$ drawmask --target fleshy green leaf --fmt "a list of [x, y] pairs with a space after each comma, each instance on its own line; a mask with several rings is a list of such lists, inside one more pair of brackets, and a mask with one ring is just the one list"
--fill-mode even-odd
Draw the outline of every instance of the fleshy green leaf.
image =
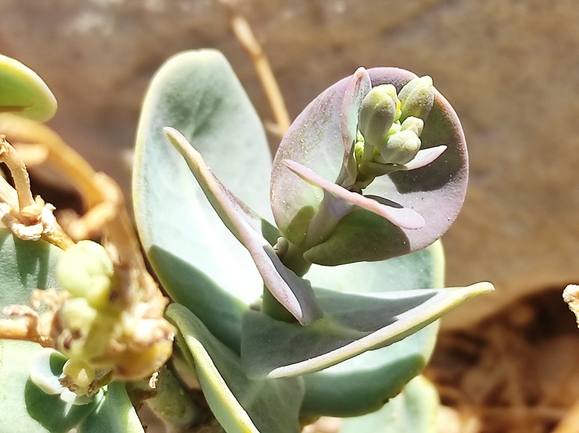
[[172, 296], [173, 300], [194, 309], [199, 318], [212, 332], [216, 337], [235, 352], [240, 353], [241, 339], [241, 320], [243, 312], [249, 308], [240, 301], [219, 287], [209, 278], [190, 263], [176, 256], [171, 252], [153, 245], [148, 253], [149, 260], [156, 264], [156, 275], [167, 289]]
[[248, 250], [266, 286], [277, 300], [303, 325], [308, 324], [322, 316], [311, 287], [307, 281], [299, 277], [283, 265], [273, 248], [261, 233], [261, 229], [264, 223], [262, 219], [258, 216], [234, 195], [217, 179], [206, 165], [201, 156], [186, 140], [179, 132], [171, 128], [167, 128], [166, 132], [169, 139], [184, 157], [187, 163], [209, 201], [224, 223], [234, 235]]
[[31, 291], [35, 289], [55, 288], [59, 287], [56, 277], [55, 270], [56, 261], [61, 253], [60, 249], [44, 241], [24, 241], [14, 236], [8, 229], [0, 228], [0, 310], [5, 306], [13, 304], [28, 305]]
[[253, 311], [245, 312], [242, 324], [243, 335], [241, 352], [244, 366], [250, 377], [268, 377], [272, 378], [294, 376], [318, 371], [367, 351], [380, 348], [399, 341], [434, 321], [469, 298], [494, 289], [490, 283], [479, 283], [465, 288], [427, 289], [385, 293], [369, 295], [349, 294], [320, 289], [315, 290], [319, 304], [324, 312], [324, 318], [306, 327], [275, 320], [264, 314]]
[[[237, 78], [223, 55], [213, 50], [202, 50], [182, 53], [168, 60], [154, 77], [145, 98], [137, 135], [133, 185], [136, 222], [145, 251], [164, 288], [171, 297], [204, 317], [204, 323], [218, 336], [230, 331], [235, 322], [225, 321], [223, 330], [220, 316], [204, 310], [208, 304], [194, 302], [205, 295], [212, 298], [211, 305], [220, 305], [219, 298], [230, 307], [232, 320], [237, 314], [235, 305], [241, 300], [248, 305], [261, 296], [262, 282], [249, 254], [224, 225], [207, 200], [185, 161], [167, 140], [163, 131], [163, 127], [172, 127], [181, 131], [188, 141], [192, 142], [219, 179], [241, 200], [265, 218], [270, 219], [268, 183], [271, 164], [269, 149], [261, 122]], [[163, 269], [168, 261], [188, 273], [172, 279]], [[202, 293], [194, 297], [188, 291], [199, 286]], [[219, 286], [225, 290], [215, 294], [209, 286]], [[186, 286], [175, 284], [184, 280], [190, 281]]]
[[376, 433], [433, 433], [437, 431], [436, 424], [437, 410], [439, 405], [437, 392], [433, 385], [422, 376], [418, 376], [407, 384], [403, 391], [397, 396], [388, 401], [381, 410], [364, 416], [345, 419], [338, 433], [363, 433], [369, 432]]
[[55, 97], [42, 79], [32, 70], [16, 60], [6, 56], [0, 55], [0, 112], [9, 112], [33, 119], [42, 122], [47, 121], [54, 116], [57, 108], [57, 103]]
[[379, 410], [388, 399], [397, 396], [408, 381], [417, 376], [424, 368], [435, 346], [438, 326], [437, 321], [398, 342], [383, 348], [365, 352], [353, 358], [316, 373], [304, 375], [306, 391], [300, 414], [307, 418], [323, 415], [341, 417], [359, 416]]
[[298, 420], [299, 407], [303, 396], [303, 381], [299, 378], [287, 378], [267, 380], [249, 380], [241, 367], [239, 355], [229, 349], [209, 333], [207, 329], [200, 320], [184, 306], [173, 304], [167, 309], [167, 316], [178, 329], [177, 341], [197, 374], [204, 394], [213, 413], [218, 421], [228, 433], [257, 432], [296, 433], [300, 431]]
[[[28, 360], [43, 347], [35, 343], [19, 341], [0, 340], [0, 401], [0, 412], [2, 416], [2, 426], [12, 433], [63, 433], [67, 432], [88, 416], [96, 407], [97, 399], [85, 405], [71, 405], [61, 400], [59, 395], [49, 395], [35, 385], [30, 379]], [[56, 375], [58, 369], [62, 370], [63, 362], [49, 365]]]
[[[396, 396], [406, 383], [422, 371], [433, 351], [437, 335], [438, 321], [400, 341], [384, 348], [365, 352], [353, 358], [316, 373], [305, 375], [306, 393], [301, 410], [302, 416], [313, 417], [321, 415], [344, 417], [354, 416], [378, 410], [388, 398]], [[363, 262], [335, 267], [312, 266], [307, 276], [315, 286], [331, 287], [339, 291], [347, 291], [353, 288], [361, 292], [383, 292], [391, 290], [409, 290], [433, 287], [439, 288], [444, 286], [444, 255], [440, 240], [426, 249], [407, 255], [380, 262]]]
[[104, 395], [98, 406], [77, 428], [77, 433], [145, 433], [134, 407], [132, 405], [125, 388], [124, 384], [117, 382], [113, 382], [106, 387]]

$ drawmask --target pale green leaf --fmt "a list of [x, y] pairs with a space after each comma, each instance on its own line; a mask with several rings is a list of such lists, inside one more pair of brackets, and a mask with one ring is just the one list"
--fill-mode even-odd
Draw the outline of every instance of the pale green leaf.
[[237, 198], [231, 191], [216, 178], [201, 156], [179, 132], [171, 128], [166, 128], [165, 131], [169, 140], [183, 156], [206, 196], [214, 209], [231, 232], [249, 252], [267, 288], [285, 309], [291, 313], [303, 326], [321, 317], [322, 313], [318, 306], [310, 284], [305, 280], [299, 277], [292, 271], [284, 266], [267, 239], [261, 233], [264, 221], [244, 203]]
[[374, 294], [352, 294], [320, 289], [314, 290], [325, 317], [304, 328], [298, 324], [279, 321], [259, 312], [249, 311], [244, 314], [242, 325], [243, 335], [241, 352], [244, 366], [250, 377], [267, 377], [272, 378], [294, 376], [319, 371], [367, 351], [383, 347], [401, 340], [434, 321], [469, 298], [494, 289], [490, 283], [480, 283], [463, 288], [422, 289]]
[[[1, 425], [11, 433], [63, 433], [67, 432], [88, 416], [96, 407], [96, 400], [84, 405], [71, 405], [61, 400], [58, 394], [49, 395], [35, 385], [30, 379], [28, 362], [42, 347], [35, 343], [19, 341], [0, 340], [0, 403]], [[63, 361], [50, 364], [54, 374], [59, 374], [62, 370]]]
[[[398, 394], [405, 384], [422, 370], [430, 357], [435, 345], [438, 326], [437, 321], [398, 342], [381, 349], [369, 351], [316, 373], [305, 375], [306, 393], [301, 411], [303, 416], [309, 417], [322, 415], [337, 416], [354, 416], [378, 410], [386, 400]], [[382, 292], [392, 290], [406, 290], [430, 288], [440, 288], [444, 286], [444, 254], [440, 240], [426, 249], [407, 255], [380, 262], [363, 262], [334, 267], [312, 266], [307, 276], [315, 286], [331, 287], [335, 290], [344, 292], [354, 288], [360, 292]]]
[[422, 376], [418, 376], [407, 384], [401, 393], [387, 402], [379, 411], [359, 417], [345, 419], [338, 433], [437, 433], [436, 421], [439, 404], [437, 392], [433, 385]]
[[[200, 286], [202, 294], [212, 298], [211, 304], [224, 303], [231, 306], [239, 300], [246, 304], [254, 302], [261, 295], [262, 281], [249, 254], [230, 232], [210, 205], [184, 160], [168, 141], [163, 131], [164, 126], [176, 128], [196, 147], [215, 174], [238, 198], [267, 219], [271, 219], [268, 188], [271, 163], [268, 146], [260, 120], [230, 66], [221, 53], [213, 50], [202, 50], [182, 53], [168, 60], [154, 77], [145, 98], [137, 135], [133, 185], [136, 222], [145, 251], [164, 288], [171, 297], [201, 315], [205, 314], [204, 321], [211, 331], [217, 335], [226, 333], [218, 316], [203, 311], [187, 292], [192, 287]], [[168, 261], [178, 260], [187, 264], [187, 274], [177, 279], [190, 281], [185, 288], [161, 269]], [[217, 285], [225, 290], [218, 293], [210, 293], [204, 287]], [[234, 326], [232, 321], [224, 321], [226, 327]], [[237, 313], [234, 306], [230, 311], [233, 318]], [[166, 259], [160, 264], [159, 255]]]
[[7, 228], [0, 228], [0, 308], [11, 304], [28, 305], [31, 291], [35, 289], [55, 288], [59, 287], [55, 273], [55, 265], [62, 250], [44, 241], [26, 241], [16, 238]]
[[167, 316], [178, 329], [177, 341], [197, 374], [205, 397], [215, 417], [228, 433], [271, 433], [298, 433], [300, 429], [298, 422], [299, 407], [303, 396], [303, 381], [299, 378], [290, 378], [259, 380], [250, 380], [242, 370], [240, 357], [211, 335], [201, 321], [185, 307], [173, 303], [167, 310]]

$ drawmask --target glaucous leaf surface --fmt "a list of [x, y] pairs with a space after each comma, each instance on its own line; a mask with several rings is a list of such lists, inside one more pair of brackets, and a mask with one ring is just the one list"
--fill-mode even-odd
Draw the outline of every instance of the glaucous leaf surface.
[[[336, 265], [360, 261], [381, 260], [416, 251], [429, 245], [441, 236], [455, 219], [463, 203], [468, 175], [466, 144], [459, 119], [451, 106], [439, 92], [435, 91], [434, 106], [425, 122], [421, 138], [423, 150], [446, 144], [445, 152], [429, 165], [411, 171], [400, 171], [377, 178], [363, 191], [365, 196], [388, 200], [415, 211], [425, 219], [425, 226], [420, 229], [403, 229], [365, 209], [356, 208], [339, 221], [329, 237], [322, 243], [307, 250], [303, 257], [316, 264]], [[331, 86], [310, 103], [296, 119], [282, 140], [274, 161], [271, 183], [272, 208], [279, 229], [291, 242], [300, 243], [307, 228], [310, 218], [318, 207], [323, 197], [322, 188], [300, 178], [287, 167], [285, 160], [291, 160], [308, 168], [329, 182], [340, 181], [344, 157], [344, 137], [353, 135], [343, 131], [345, 106], [360, 99], [347, 97], [347, 89], [352, 86], [350, 76]], [[403, 86], [416, 76], [410, 72], [395, 68], [376, 68], [368, 70], [372, 85], [393, 84], [399, 93]]]
[[13, 304], [22, 305], [28, 305], [31, 291], [35, 289], [55, 288], [59, 287], [55, 272], [55, 265], [61, 250], [54, 246], [41, 240], [36, 242], [22, 240], [15, 237], [7, 228], [0, 228], [0, 310], [5, 306]]
[[[435, 322], [396, 343], [383, 348], [366, 352], [319, 372], [303, 376], [306, 386], [306, 392], [301, 410], [302, 416], [309, 417], [323, 415], [343, 417], [360, 415], [379, 409], [387, 399], [396, 396], [405, 384], [422, 370], [431, 356], [435, 343], [439, 322]], [[341, 292], [356, 291], [366, 293], [433, 288], [442, 288], [444, 284], [444, 252], [441, 242], [437, 241], [427, 248], [411, 254], [380, 262], [363, 262], [333, 267], [313, 265], [306, 276], [316, 287], [328, 287]]]
[[104, 395], [96, 408], [77, 428], [77, 433], [144, 433], [145, 431], [130, 400], [123, 383], [119, 382], [113, 382], [108, 385], [104, 391]]
[[433, 385], [422, 376], [418, 376], [407, 384], [401, 393], [387, 402], [379, 411], [359, 417], [344, 419], [339, 433], [359, 433], [363, 432], [382, 433], [433, 433], [437, 431], [436, 424], [437, 410], [439, 405], [437, 392]]
[[353, 294], [315, 288], [316, 297], [324, 313], [323, 318], [306, 327], [293, 323], [278, 321], [258, 312], [248, 310], [243, 317], [242, 328], [243, 336], [241, 353], [244, 367], [248, 375], [255, 378], [266, 377], [272, 378], [294, 376], [318, 371], [370, 350], [377, 349], [399, 341], [434, 321], [469, 298], [493, 290], [490, 283], [479, 283], [465, 288], [428, 289], [371, 294]]
[[349, 417], [358, 416], [379, 410], [388, 399], [397, 396], [406, 384], [423, 370], [435, 346], [438, 323], [437, 321], [398, 342], [383, 348], [365, 352], [348, 360], [321, 371], [303, 376], [306, 388], [306, 392], [300, 414], [306, 418], [322, 415], [340, 417]]
[[9, 112], [23, 116], [42, 122], [47, 121], [54, 116], [57, 108], [57, 103], [55, 97], [42, 79], [32, 70], [18, 61], [6, 56], [0, 55], [0, 112]]
[[243, 302], [226, 292], [207, 276], [192, 264], [166, 250], [153, 245], [148, 252], [148, 258], [156, 267], [156, 275], [170, 294], [175, 302], [181, 303], [189, 308], [194, 308], [197, 316], [213, 333], [218, 339], [235, 352], [240, 353], [241, 347], [241, 318], [243, 313], [248, 307]]
[[280, 304], [296, 318], [302, 325], [306, 325], [321, 317], [322, 313], [318, 306], [310, 284], [283, 265], [273, 247], [261, 233], [262, 228], [265, 222], [242, 202], [224, 185], [214, 175], [201, 156], [180, 133], [172, 128], [166, 128], [165, 131], [169, 140], [183, 156], [206, 196], [214, 209], [231, 232], [249, 252], [266, 286]]
[[[59, 395], [49, 395], [35, 385], [30, 379], [28, 361], [37, 352], [42, 349], [39, 344], [21, 341], [0, 340], [0, 401], [1, 426], [11, 433], [66, 433], [89, 415], [96, 407], [96, 401], [83, 405], [74, 405], [68, 404], [61, 400]], [[62, 369], [62, 364], [48, 366], [54, 370]]]
[[[265, 218], [270, 219], [271, 212], [268, 200], [268, 188], [271, 159], [263, 127], [246, 94], [227, 61], [220, 52], [212, 50], [201, 50], [182, 53], [168, 60], [155, 75], [145, 98], [138, 129], [133, 183], [135, 216], [140, 237], [147, 255], [163, 286], [171, 297], [204, 317], [204, 322], [215, 335], [224, 335], [233, 325], [233, 321], [223, 321], [211, 310], [200, 311], [207, 307], [220, 309], [220, 303], [228, 305], [227, 309], [233, 317], [238, 314], [236, 299], [248, 304], [255, 301], [261, 295], [262, 281], [249, 254], [222, 222], [211, 206], [184, 160], [168, 141], [163, 131], [166, 126], [178, 129], [198, 150], [219, 179], [241, 200]], [[212, 298], [212, 303], [204, 303], [200, 309], [187, 292], [193, 287], [202, 292], [196, 298], [204, 296]], [[162, 268], [170, 265], [188, 273], [173, 279]], [[186, 287], [176, 284], [177, 279], [190, 281]], [[216, 285], [224, 290], [216, 293], [210, 290]]]
[[[58, 395], [49, 395], [37, 387], [30, 379], [29, 361], [33, 355], [43, 348], [39, 345], [31, 342], [0, 340], [0, 381], [3, 385], [0, 389], [0, 411], [3, 425], [9, 425], [13, 433], [58, 432], [67, 432], [90, 413], [96, 407], [92, 403], [81, 406], [71, 406], [62, 401]], [[15, 237], [8, 229], [0, 228], [0, 310], [7, 305], [29, 305], [31, 291], [35, 289], [55, 288], [59, 287], [55, 272], [55, 264], [62, 250], [44, 241], [25, 241]], [[63, 365], [46, 365], [47, 369], [61, 369]]]
[[303, 397], [303, 383], [301, 378], [288, 378], [265, 380], [250, 380], [242, 369], [239, 356], [214, 337], [194, 314], [182, 305], [172, 304], [167, 311], [167, 316], [178, 329], [177, 341], [186, 358], [197, 373], [205, 397], [215, 417], [228, 433], [266, 432], [287, 433], [297, 433], [301, 430], [298, 421], [299, 407]]

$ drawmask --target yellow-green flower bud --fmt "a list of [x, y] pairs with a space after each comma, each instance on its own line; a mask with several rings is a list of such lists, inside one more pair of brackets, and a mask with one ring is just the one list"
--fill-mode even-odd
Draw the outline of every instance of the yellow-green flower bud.
[[397, 164], [405, 164], [411, 161], [416, 155], [420, 149], [421, 143], [420, 138], [411, 130], [403, 130], [390, 136], [384, 144], [380, 148], [380, 155], [386, 163]]
[[73, 297], [82, 297], [86, 298], [91, 306], [98, 309], [104, 308], [108, 304], [111, 286], [111, 278], [113, 274], [113, 265], [104, 248], [100, 245], [91, 241], [80, 241], [79, 243], [69, 248], [62, 254], [57, 267], [57, 275], [62, 288], [70, 292]]
[[400, 120], [404, 121], [408, 117], [413, 116], [425, 120], [428, 116], [434, 104], [434, 88], [432, 78], [428, 76], [425, 76], [413, 79], [402, 88], [398, 96], [401, 102], [402, 106], [401, 105], [402, 112]]
[[381, 144], [397, 117], [399, 106], [398, 98], [396, 94], [396, 88], [390, 84], [375, 86], [363, 99], [359, 115], [358, 128], [364, 138], [365, 143], [374, 146], [378, 146]]
[[114, 367], [115, 377], [124, 380], [135, 380], [144, 377], [149, 376], [163, 365], [171, 355], [172, 351], [172, 340], [159, 340], [149, 347], [136, 350], [127, 349], [113, 358], [114, 362]]
[[424, 121], [421, 119], [413, 116], [409, 116], [406, 120], [405, 119], [401, 126], [401, 130], [409, 130], [413, 132], [414, 132], [419, 138], [421, 134], [424, 126]]

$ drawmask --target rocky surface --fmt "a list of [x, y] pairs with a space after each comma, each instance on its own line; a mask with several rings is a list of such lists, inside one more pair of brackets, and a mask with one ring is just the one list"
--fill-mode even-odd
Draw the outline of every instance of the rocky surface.
[[[460, 326], [484, 316], [522, 294], [579, 281], [579, 154], [576, 150], [579, 113], [579, 4], [574, 0], [420, 0], [409, 2], [382, 0], [242, 0], [236, 6], [249, 21], [266, 50], [293, 117], [326, 86], [354, 71], [357, 66], [397, 66], [432, 76], [438, 89], [451, 101], [463, 121], [471, 154], [471, 185], [462, 214], [446, 236], [449, 285], [467, 284], [479, 280], [491, 280], [497, 287], [496, 293], [472, 301], [445, 319], [447, 327]], [[217, 0], [3, 0], [0, 4], [0, 52], [26, 62], [48, 82], [60, 102], [60, 111], [50, 124], [98, 168], [112, 174], [127, 189], [130, 177], [126, 157], [130, 154], [140, 102], [152, 74], [169, 55], [191, 48], [216, 47], [226, 54], [265, 120], [271, 118], [265, 97], [247, 56], [229, 30], [227, 13]]]

